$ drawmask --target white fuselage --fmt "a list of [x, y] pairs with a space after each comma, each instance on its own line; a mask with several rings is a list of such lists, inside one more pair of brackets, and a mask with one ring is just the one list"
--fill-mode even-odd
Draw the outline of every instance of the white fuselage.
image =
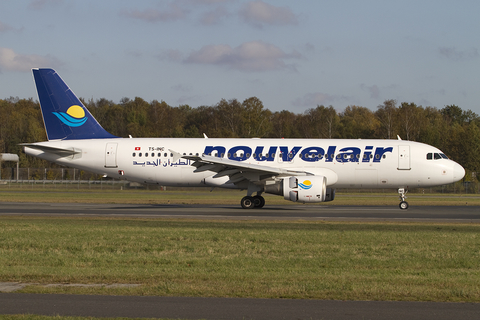
[[427, 159], [427, 154], [443, 154], [439, 149], [422, 143], [398, 140], [291, 139], [217, 139], [165, 138], [117, 138], [113, 139], [59, 140], [35, 143], [41, 146], [76, 150], [75, 155], [62, 155], [25, 146], [25, 153], [34, 156], [66, 166], [86, 170], [118, 179], [169, 186], [215, 186], [229, 188], [237, 188], [236, 184], [228, 183], [228, 176], [213, 178], [214, 172], [210, 171], [194, 172], [193, 160], [175, 158], [170, 150], [188, 156], [207, 154], [254, 165], [291, 170], [305, 171], [314, 175], [324, 175], [327, 179], [327, 185], [333, 188], [387, 188], [426, 187], [447, 184], [457, 181], [463, 177], [464, 169], [454, 161], [445, 158], [435, 159]]

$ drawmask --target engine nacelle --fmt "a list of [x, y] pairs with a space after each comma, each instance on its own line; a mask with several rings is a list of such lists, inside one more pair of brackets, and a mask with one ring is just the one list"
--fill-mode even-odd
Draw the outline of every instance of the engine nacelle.
[[284, 196], [285, 199], [296, 202], [312, 202], [333, 201], [335, 197], [335, 189], [329, 188], [326, 187], [326, 177], [318, 175], [319, 176], [295, 176], [283, 179], [279, 182], [270, 185], [266, 185], [264, 189], [265, 193], [280, 195]]
[[322, 202], [326, 200], [326, 178], [323, 176], [294, 176], [287, 178], [283, 179], [283, 194], [285, 199], [295, 202]]

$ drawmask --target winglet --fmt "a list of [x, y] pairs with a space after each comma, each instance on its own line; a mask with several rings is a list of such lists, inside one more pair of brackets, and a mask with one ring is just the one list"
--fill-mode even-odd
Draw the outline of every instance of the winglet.
[[178, 161], [179, 159], [183, 157], [183, 155], [171, 149], [167, 149], [173, 154], [173, 161], [174, 163]]

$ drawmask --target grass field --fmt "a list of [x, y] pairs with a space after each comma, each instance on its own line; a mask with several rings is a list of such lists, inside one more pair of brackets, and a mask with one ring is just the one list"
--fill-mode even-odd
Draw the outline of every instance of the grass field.
[[[122, 190], [114, 189], [84, 188], [66, 187], [49, 185], [45, 187], [41, 185], [30, 186], [26, 184], [22, 187], [12, 187], [0, 186], [0, 202], [14, 202], [93, 203], [111, 203], [122, 204], [126, 203], [139, 204], [224, 204], [239, 205], [241, 198], [246, 195], [246, 191], [234, 190], [216, 189], [211, 192], [209, 188], [194, 188], [190, 189], [170, 188], [166, 191], [134, 189]], [[353, 193], [338, 192], [334, 201], [326, 203], [314, 204], [317, 205], [379, 205], [398, 206], [399, 200], [395, 190], [381, 190], [374, 193]], [[480, 195], [465, 194], [419, 193], [409, 193], [407, 201], [412, 205], [441, 205], [456, 206], [475, 205], [480, 206]], [[296, 203], [285, 200], [280, 196], [265, 194], [267, 205], [291, 205]]]
[[137, 288], [91, 288], [28, 286], [22, 292], [181, 296], [196, 296], [360, 300], [454, 301], [480, 302], [480, 224], [372, 223], [197, 221], [83, 218], [40, 218], [0, 217], [0, 282], [13, 281], [42, 284], [57, 283], [120, 283], [141, 284]]

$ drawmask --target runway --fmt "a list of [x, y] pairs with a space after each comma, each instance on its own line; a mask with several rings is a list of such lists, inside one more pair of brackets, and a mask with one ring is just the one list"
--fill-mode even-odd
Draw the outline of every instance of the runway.
[[480, 311], [480, 304], [462, 303], [402, 302], [360, 301], [297, 300], [285, 299], [245, 299], [223, 298], [205, 298], [147, 297], [68, 295], [60, 295], [10, 294], [0, 293], [0, 314], [31, 314], [73, 316], [154, 318], [162, 317], [188, 319], [276, 319], [389, 319], [394, 320], [413, 319], [476, 319]]
[[[386, 319], [431, 319], [474, 318], [480, 314], [480, 303], [395, 302], [377, 301], [339, 301], [317, 300], [261, 299], [166, 297], [117, 296], [98, 296], [43, 294], [0, 293], [0, 314], [20, 314], [24, 313], [50, 315], [107, 317], [161, 317], [191, 319]], [[188, 219], [308, 221], [396, 221], [403, 222], [408, 221], [454, 223], [480, 223], [480, 207], [476, 206], [447, 207], [427, 206], [412, 206], [407, 210], [401, 210], [397, 207], [378, 206], [318, 206], [306, 205], [268, 206], [262, 209], [254, 209], [246, 210], [234, 205], [137, 205], [64, 203], [60, 204], [38, 203], [9, 203], [1, 202], [0, 207], [0, 216], [65, 217], [117, 217], [151, 219], [172, 218]]]
[[53, 203], [14, 203], [2, 202], [0, 206], [0, 215], [31, 216], [60, 216], [69, 217], [78, 216], [124, 217], [137, 218], [176, 218], [199, 219], [215, 219], [222, 220], [226, 219], [249, 220], [296, 220], [315, 221], [319, 220], [356, 221], [406, 221], [455, 222], [480, 222], [480, 206], [412, 206], [406, 210], [401, 210], [396, 206], [345, 206], [303, 205], [267, 206], [261, 209], [243, 209], [238, 205], [159, 205], [101, 204]]

